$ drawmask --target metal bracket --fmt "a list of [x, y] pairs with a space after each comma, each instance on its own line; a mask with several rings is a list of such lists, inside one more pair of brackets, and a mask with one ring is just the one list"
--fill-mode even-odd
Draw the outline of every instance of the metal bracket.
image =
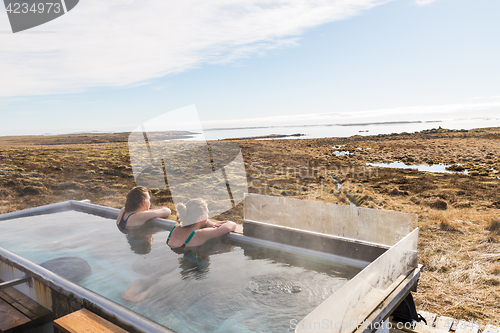
[[2, 290], [7, 288], [12, 287], [19, 284], [28, 283], [31, 287], [31, 277], [27, 276], [24, 277], [20, 278], [19, 278], [5, 282], [0, 283], [0, 290]]

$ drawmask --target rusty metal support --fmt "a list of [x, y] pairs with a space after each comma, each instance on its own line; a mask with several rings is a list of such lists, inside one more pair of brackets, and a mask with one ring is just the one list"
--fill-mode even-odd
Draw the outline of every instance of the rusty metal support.
[[31, 280], [31, 277], [27, 276], [24, 277], [20, 278], [18, 278], [13, 280], [0, 283], [0, 290], [1, 290], [12, 287], [19, 284], [28, 283], [30, 284]]

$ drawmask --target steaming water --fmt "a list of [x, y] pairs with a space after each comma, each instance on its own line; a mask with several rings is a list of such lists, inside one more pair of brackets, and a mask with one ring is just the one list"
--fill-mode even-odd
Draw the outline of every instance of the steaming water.
[[[38, 264], [54, 258], [75, 256], [86, 260], [92, 268], [92, 274], [78, 283], [82, 286], [129, 308], [177, 332], [288, 332], [292, 318], [299, 321], [354, 276], [360, 269], [342, 265], [246, 245], [231, 244], [223, 241], [214, 241], [188, 254], [177, 254], [165, 245], [168, 232], [160, 229], [154, 234], [150, 253], [138, 254], [134, 252], [147, 252], [145, 242], [137, 238], [129, 242], [124, 234], [119, 232], [113, 220], [74, 211], [22, 218], [0, 222], [0, 246]], [[136, 291], [151, 291], [142, 301], [132, 302], [124, 300], [122, 296], [132, 285]]]

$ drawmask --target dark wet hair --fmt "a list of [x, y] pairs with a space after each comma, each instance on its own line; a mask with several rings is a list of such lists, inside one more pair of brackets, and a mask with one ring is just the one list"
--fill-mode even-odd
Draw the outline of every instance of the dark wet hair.
[[199, 221], [197, 219], [208, 211], [207, 203], [201, 198], [196, 199], [192, 199], [188, 201], [185, 205], [181, 203], [177, 205], [178, 219], [182, 226], [191, 225]]
[[142, 186], [137, 186], [130, 190], [130, 191], [127, 195], [125, 206], [125, 211], [129, 212], [137, 210], [141, 205], [143, 201], [147, 199], [148, 189]]

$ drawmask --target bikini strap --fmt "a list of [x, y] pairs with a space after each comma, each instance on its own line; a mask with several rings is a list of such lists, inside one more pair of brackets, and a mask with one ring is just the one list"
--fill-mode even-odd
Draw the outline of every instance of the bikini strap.
[[133, 215], [136, 213], [131, 213], [125, 220], [124, 217], [126, 213], [127, 212], [124, 212], [121, 217], [120, 222], [122, 222], [127, 223], [129, 218]]
[[135, 214], [136, 213], [131, 213], [125, 220], [124, 217], [126, 213], [127, 212], [122, 212], [124, 213], [122, 214], [119, 222], [118, 225], [119, 230], [123, 233], [127, 233], [126, 230], [126, 226], [130, 217], [131, 216]]
[[166, 243], [168, 244], [169, 239], [172, 233], [176, 226], [174, 226], [171, 230], [167, 238]]
[[[197, 230], [194, 230], [189, 236], [181, 247], [182, 248], [184, 248], [186, 245], [192, 238]], [[168, 242], [172, 233], [175, 228], [175, 225], [171, 230], [168, 236], [166, 242], [168, 246]]]
[[194, 230], [187, 239], [184, 244], [187, 244], [191, 239], [194, 235], [197, 230]]

